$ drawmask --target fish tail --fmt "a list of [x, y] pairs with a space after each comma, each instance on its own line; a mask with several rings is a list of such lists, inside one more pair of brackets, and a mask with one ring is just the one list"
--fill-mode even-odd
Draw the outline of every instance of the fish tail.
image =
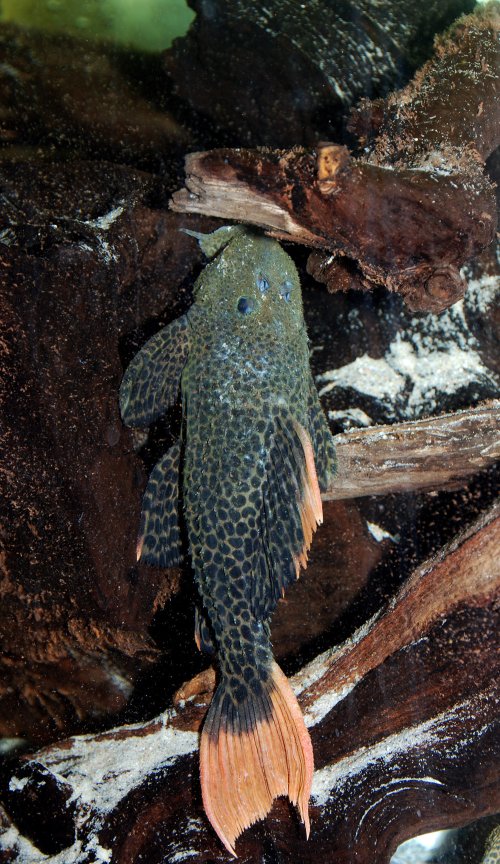
[[267, 815], [276, 796], [286, 795], [298, 809], [308, 837], [310, 828], [308, 808], [313, 772], [313, 754], [311, 740], [295, 696], [285, 675], [273, 659], [270, 666], [268, 681], [251, 689], [246, 687], [246, 696], [239, 700], [233, 696], [224, 678], [216, 690], [202, 729], [200, 748], [200, 769], [203, 803], [208, 818], [226, 849], [235, 856], [234, 842], [246, 828]]

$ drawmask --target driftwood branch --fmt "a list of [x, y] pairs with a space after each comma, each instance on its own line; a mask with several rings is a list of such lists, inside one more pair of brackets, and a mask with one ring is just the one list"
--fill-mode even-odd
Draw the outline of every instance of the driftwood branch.
[[500, 400], [495, 400], [479, 407], [423, 420], [355, 430], [335, 436], [338, 470], [333, 486], [322, 496], [326, 500], [353, 498], [369, 495], [381, 495], [398, 492], [443, 488], [457, 483], [485, 468], [500, 458]]
[[[237, 842], [240, 861], [254, 861], [266, 851], [277, 861], [330, 861], [342, 864], [386, 864], [397, 843], [410, 836], [439, 827], [456, 826], [499, 810], [498, 737], [494, 732], [498, 693], [498, 618], [500, 517], [494, 508], [431, 560], [419, 567], [388, 606], [344, 645], [317, 658], [292, 679], [315, 744], [316, 769], [312, 798], [313, 833], [307, 843], [283, 799], [277, 802], [268, 820], [252, 828]], [[204, 709], [196, 698], [148, 723], [116, 728], [107, 733], [74, 738], [25, 758], [10, 778], [5, 800], [8, 811], [0, 844], [14, 862], [52, 862], [63, 848], [67, 864], [89, 864], [97, 857], [122, 863], [188, 860], [202, 862], [227, 860], [203, 815], [197, 780], [197, 733]], [[43, 806], [43, 826], [33, 821], [24, 835], [18, 815]], [[44, 838], [54, 828], [56, 849], [46, 850]]]
[[186, 188], [173, 195], [172, 209], [186, 213], [194, 212], [258, 225], [278, 237], [327, 250], [328, 256], [314, 254], [308, 267], [313, 275], [334, 290], [352, 287], [371, 288], [377, 283], [401, 293], [412, 308], [439, 311], [462, 297], [466, 286], [458, 270], [492, 241], [497, 221], [494, 188], [484, 175], [484, 160], [500, 142], [500, 112], [497, 91], [499, 12], [496, 5], [460, 20], [455, 29], [438, 43], [435, 57], [420, 70], [411, 85], [383, 102], [364, 107], [353, 123], [365, 151], [361, 159], [352, 158], [347, 148], [328, 144], [309, 150], [217, 150], [189, 155], [186, 160]]
[[[347, 0], [333, 4], [328, 0], [299, 4], [293, 0], [212, 0], [210, 4], [197, 0], [189, 0], [197, 16], [185, 38], [177, 40], [164, 58], [179, 94], [205, 118], [209, 119], [236, 146], [263, 146], [284, 147], [313, 144], [341, 131], [347, 108], [361, 97], [384, 96], [400, 82], [402, 73], [408, 77], [432, 51], [433, 37], [461, 14], [473, 10], [473, 0], [429, 0], [423, 5], [407, 0], [378, 0], [376, 8], [371, 0]], [[254, 62], [258, 58], [265, 58], [265, 62]]]

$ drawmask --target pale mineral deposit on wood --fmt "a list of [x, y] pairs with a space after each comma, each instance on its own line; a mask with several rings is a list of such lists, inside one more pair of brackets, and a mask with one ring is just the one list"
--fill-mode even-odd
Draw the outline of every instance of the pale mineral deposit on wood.
[[[342, 759], [315, 772], [312, 789], [312, 797], [318, 806], [324, 806], [335, 791], [350, 778], [359, 774], [368, 767], [380, 760], [387, 762], [397, 759], [399, 755], [413, 748], [423, 746], [433, 742], [442, 741], [448, 736], [448, 725], [450, 721], [463, 722], [471, 711], [478, 707], [476, 703], [484, 697], [479, 697], [479, 700], [468, 699], [432, 719], [389, 736], [369, 747], [364, 748]], [[412, 778], [416, 782], [429, 782], [440, 784], [438, 779], [425, 777], [421, 778]]]

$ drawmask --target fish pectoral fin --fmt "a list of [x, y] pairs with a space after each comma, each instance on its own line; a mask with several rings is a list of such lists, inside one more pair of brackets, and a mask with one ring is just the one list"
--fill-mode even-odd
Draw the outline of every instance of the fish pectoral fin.
[[267, 815], [276, 796], [286, 795], [298, 809], [308, 837], [309, 833], [308, 805], [313, 775], [313, 754], [311, 741], [295, 696], [285, 676], [277, 664], [273, 661], [268, 686], [263, 686], [260, 696], [250, 693], [247, 699], [237, 705], [231, 700], [222, 681], [215, 694], [203, 725], [200, 746], [200, 771], [203, 803], [207, 816], [226, 849], [235, 856], [234, 842], [246, 828]]
[[316, 471], [314, 451], [310, 437], [308, 433], [296, 420], [293, 425], [296, 433], [301, 443], [305, 462], [301, 472], [302, 486], [302, 493], [300, 502], [302, 519], [310, 524], [311, 532], [315, 531], [317, 526], [323, 523], [323, 513], [321, 495]]
[[161, 330], [150, 339], [146, 343], [135, 356], [126, 370], [120, 387], [119, 398], [120, 410], [123, 422], [132, 427], [145, 427], [150, 425], [176, 401], [180, 386], [181, 375], [187, 359], [189, 328], [187, 317], [183, 315]]
[[182, 561], [181, 538], [179, 523], [179, 482], [180, 442], [176, 442], [156, 465], [151, 474], [144, 494], [139, 535], [137, 546], [137, 559], [158, 567], [170, 567], [179, 565]]
[[314, 532], [323, 519], [321, 496], [315, 466], [315, 455], [308, 431], [291, 416], [278, 416], [269, 455], [269, 468], [263, 488], [263, 497], [260, 518], [260, 533], [262, 548], [256, 577], [261, 583], [255, 593], [255, 615], [267, 621], [288, 586], [299, 576], [300, 568], [307, 566], [307, 557]]

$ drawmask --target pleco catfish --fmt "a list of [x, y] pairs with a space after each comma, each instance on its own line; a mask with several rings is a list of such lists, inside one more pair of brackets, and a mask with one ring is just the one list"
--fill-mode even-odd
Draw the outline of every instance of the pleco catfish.
[[145, 491], [137, 557], [161, 567], [180, 563], [179, 499], [183, 501], [186, 529], [193, 569], [201, 600], [194, 626], [198, 648], [217, 655], [220, 679], [201, 732], [200, 771], [203, 802], [207, 816], [224, 845], [233, 855], [235, 839], [249, 826], [269, 813], [274, 798], [286, 794], [298, 808], [309, 834], [308, 804], [313, 772], [313, 749], [296, 698], [272, 654], [268, 624], [278, 601], [306, 564], [313, 533], [322, 520], [321, 487], [326, 487], [333, 476], [335, 460], [333, 443], [311, 376], [299, 278], [294, 263], [277, 242], [241, 226], [229, 226], [208, 235], [193, 234], [210, 260], [195, 284], [195, 301], [188, 313], [161, 330], [140, 350], [126, 371], [119, 394], [123, 421], [130, 426], [148, 426], [174, 402], [181, 387], [184, 421], [181, 438], [154, 468]]

